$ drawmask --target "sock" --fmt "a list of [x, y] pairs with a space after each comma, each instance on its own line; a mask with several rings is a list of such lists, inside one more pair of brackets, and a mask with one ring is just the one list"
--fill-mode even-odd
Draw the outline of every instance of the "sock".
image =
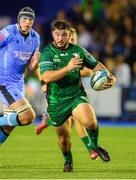
[[47, 125], [50, 126], [52, 126], [52, 120], [49, 118], [47, 121]]
[[4, 142], [8, 137], [9, 135], [8, 134], [4, 132], [3, 128], [1, 126], [0, 131], [0, 144], [4, 143]]
[[81, 139], [85, 145], [89, 153], [90, 153], [91, 149], [92, 149], [91, 146], [91, 139], [87, 136], [83, 137]]
[[92, 149], [96, 149], [98, 146], [98, 139], [99, 131], [99, 127], [97, 124], [97, 128], [95, 130], [87, 129], [86, 129], [89, 136], [91, 140], [91, 147]]
[[0, 117], [0, 126], [6, 126], [4, 125], [13, 126], [17, 126], [21, 125], [19, 121], [18, 120], [18, 114], [16, 113], [11, 113], [7, 115], [2, 115], [4, 116]]
[[65, 163], [72, 163], [73, 161], [72, 155], [71, 151], [67, 151], [69, 152], [63, 152], [64, 160], [65, 158]]

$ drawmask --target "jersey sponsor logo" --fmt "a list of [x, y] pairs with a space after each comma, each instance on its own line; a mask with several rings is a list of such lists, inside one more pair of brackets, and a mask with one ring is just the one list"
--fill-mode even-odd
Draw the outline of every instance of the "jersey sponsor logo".
[[31, 57], [32, 53], [30, 52], [25, 52], [17, 51], [13, 51], [13, 52], [15, 56], [14, 57], [21, 60], [29, 60]]
[[58, 55], [54, 55], [54, 58], [59, 58], [59, 56]]
[[62, 53], [59, 55], [63, 57], [68, 55], [68, 53]]
[[59, 56], [55, 54], [53, 58], [53, 62], [61, 62], [61, 60]]
[[53, 62], [61, 62], [61, 59], [53, 59]]
[[40, 63], [43, 64], [41, 63], [45, 64], [53, 64], [53, 62], [47, 61]]

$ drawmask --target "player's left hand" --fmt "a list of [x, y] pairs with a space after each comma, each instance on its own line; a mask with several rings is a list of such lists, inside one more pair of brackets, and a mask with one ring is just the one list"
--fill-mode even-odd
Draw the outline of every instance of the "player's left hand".
[[39, 61], [40, 57], [40, 53], [38, 49], [36, 49], [36, 50], [32, 58], [33, 58], [33, 63], [37, 64]]
[[31, 69], [29, 70], [34, 70], [37, 66], [39, 62], [40, 57], [40, 53], [38, 49], [37, 48], [32, 58], [31, 59], [29, 68]]
[[115, 85], [116, 81], [116, 78], [112, 75], [110, 73], [109, 78], [110, 78], [109, 81], [102, 86], [102, 90], [104, 90], [110, 88]]

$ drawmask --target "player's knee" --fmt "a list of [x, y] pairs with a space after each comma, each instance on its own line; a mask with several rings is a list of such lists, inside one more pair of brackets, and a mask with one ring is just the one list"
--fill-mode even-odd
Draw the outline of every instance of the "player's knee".
[[19, 114], [19, 119], [22, 125], [28, 125], [32, 123], [36, 116], [35, 115], [34, 111], [31, 109], [28, 110], [22, 114], [20, 116]]
[[93, 130], [94, 128], [95, 130], [97, 126], [97, 122], [95, 121], [89, 120], [91, 121], [88, 121], [85, 125], [85, 127]]
[[58, 140], [61, 145], [64, 146], [68, 146], [70, 143], [70, 137], [60, 136], [59, 136]]
[[32, 122], [36, 117], [35, 113], [30, 104], [27, 104], [23, 105], [23, 106], [18, 109], [20, 110], [17, 110], [18, 114], [18, 118], [21, 124], [23, 125], [27, 125], [32, 123]]

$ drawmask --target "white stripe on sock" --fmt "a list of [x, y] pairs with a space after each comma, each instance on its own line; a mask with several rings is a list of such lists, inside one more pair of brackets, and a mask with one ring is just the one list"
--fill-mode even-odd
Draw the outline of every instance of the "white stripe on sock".
[[9, 121], [11, 114], [7, 115], [7, 120], [9, 125], [12, 126], [11, 122]]

